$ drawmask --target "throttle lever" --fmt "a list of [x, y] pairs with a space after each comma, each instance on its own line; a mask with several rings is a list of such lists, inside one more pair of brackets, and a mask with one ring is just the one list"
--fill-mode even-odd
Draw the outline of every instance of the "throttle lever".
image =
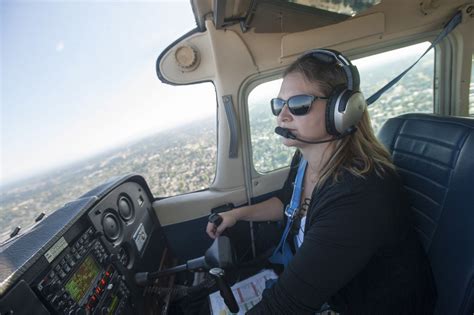
[[223, 219], [218, 213], [212, 213], [208, 218], [208, 222], [212, 223], [217, 227], [222, 223]]

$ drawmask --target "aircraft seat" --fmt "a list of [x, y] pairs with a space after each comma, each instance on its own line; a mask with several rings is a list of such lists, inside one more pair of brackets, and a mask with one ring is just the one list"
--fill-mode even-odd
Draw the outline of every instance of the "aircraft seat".
[[388, 120], [381, 129], [378, 136], [381, 141], [389, 150], [401, 176], [409, 198], [411, 209], [414, 213], [415, 227], [431, 262], [437, 288], [438, 298], [434, 314], [474, 314], [474, 119], [469, 118], [440, 116], [431, 114], [406, 114]]

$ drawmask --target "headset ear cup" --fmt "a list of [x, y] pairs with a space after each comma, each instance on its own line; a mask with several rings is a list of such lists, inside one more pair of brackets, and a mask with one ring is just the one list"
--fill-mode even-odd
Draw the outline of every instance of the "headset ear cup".
[[326, 131], [331, 135], [338, 136], [341, 132], [338, 131], [336, 127], [336, 121], [335, 116], [339, 113], [338, 111], [341, 105], [340, 99], [341, 101], [341, 95], [347, 88], [343, 85], [339, 85], [334, 88], [327, 102], [326, 109]]
[[339, 107], [335, 108], [334, 119], [334, 127], [340, 134], [346, 132], [350, 129], [357, 125], [366, 109], [366, 102], [362, 93], [359, 91], [346, 90], [341, 92], [339, 99]]

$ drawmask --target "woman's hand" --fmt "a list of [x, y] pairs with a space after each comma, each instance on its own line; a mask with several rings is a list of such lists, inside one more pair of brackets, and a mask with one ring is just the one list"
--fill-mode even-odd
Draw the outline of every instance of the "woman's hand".
[[221, 235], [226, 228], [231, 227], [236, 224], [237, 221], [255, 221], [259, 222], [264, 221], [278, 221], [283, 219], [283, 204], [277, 197], [273, 197], [262, 202], [255, 204], [232, 209], [232, 210], [220, 213], [219, 214], [223, 221], [217, 226], [211, 222], [208, 223], [206, 229], [207, 234], [213, 239]]
[[217, 226], [213, 223], [212, 222], [208, 222], [206, 229], [207, 234], [213, 239], [214, 239], [221, 235], [224, 230], [229, 227], [231, 227], [236, 224], [237, 220], [236, 216], [234, 215], [236, 214], [234, 210], [233, 210], [221, 213], [218, 215], [222, 217], [222, 222]]

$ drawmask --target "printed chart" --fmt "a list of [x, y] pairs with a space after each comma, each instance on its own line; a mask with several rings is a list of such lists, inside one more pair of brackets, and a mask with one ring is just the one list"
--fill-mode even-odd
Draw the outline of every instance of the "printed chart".
[[[236, 314], [244, 314], [251, 308], [261, 300], [262, 293], [265, 288], [265, 281], [271, 279], [275, 279], [279, 277], [271, 270], [264, 270], [259, 273], [235, 284], [231, 287], [239, 307], [239, 312]], [[221, 296], [219, 291], [213, 293], [209, 296], [212, 313], [214, 315], [227, 315], [234, 314], [236, 313], [231, 313], [225, 304]]]

